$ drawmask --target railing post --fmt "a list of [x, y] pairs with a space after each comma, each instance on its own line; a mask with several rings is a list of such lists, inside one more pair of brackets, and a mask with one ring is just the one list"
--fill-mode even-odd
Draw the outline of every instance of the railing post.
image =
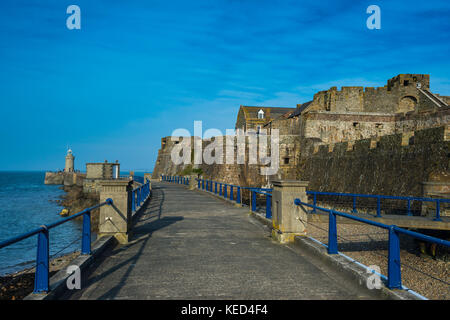
[[49, 234], [48, 230], [45, 226], [41, 226], [45, 229], [38, 233], [37, 254], [34, 287], [33, 293], [44, 293], [49, 292]]
[[137, 190], [137, 202], [139, 208], [141, 205], [141, 190], [139, 187]]
[[442, 221], [442, 219], [440, 217], [440, 201], [438, 198], [436, 201], [436, 215], [435, 219], [432, 220], [436, 221]]
[[151, 189], [151, 174], [149, 173], [144, 173], [144, 183], [148, 182], [147, 181], [147, 179], [149, 183], [148, 190], [149, 192]]
[[412, 216], [411, 211], [411, 202], [409, 198], [407, 201], [407, 214], [408, 216]]
[[256, 210], [256, 192], [253, 190], [251, 190], [251, 204], [252, 202], [251, 207], [253, 212], [257, 211]]
[[82, 239], [82, 243], [81, 254], [84, 255], [90, 255], [91, 253], [91, 213], [90, 211], [86, 211], [83, 215], [83, 222]]
[[112, 235], [122, 244], [128, 243], [131, 233], [132, 209], [131, 205], [133, 197], [132, 190], [132, 181], [116, 180], [102, 180], [100, 183], [102, 187], [100, 193], [100, 202], [104, 202], [108, 199], [112, 199], [112, 205], [105, 205], [100, 208], [99, 223], [99, 237], [106, 235]]
[[205, 186], [204, 179], [201, 180], [202, 186], [202, 190], [206, 189], [205, 188]]
[[240, 186], [237, 186], [237, 194], [236, 203], [239, 204], [241, 203], [241, 190]]
[[230, 200], [234, 201], [232, 200], [234, 200], [233, 196], [234, 198], [233, 191], [233, 185], [230, 185]]
[[317, 195], [314, 191], [313, 198], [313, 203], [314, 207], [313, 208], [312, 213], [316, 213], [317, 197]]
[[381, 197], [379, 196], [377, 196], [377, 217], [381, 217]]
[[353, 196], [353, 208], [352, 212], [355, 213], [357, 213], [356, 206], [356, 196]]
[[338, 253], [337, 240], [337, 232], [336, 217], [335, 213], [331, 212], [329, 212], [329, 224], [328, 245], [328, 254], [336, 254]]
[[224, 195], [223, 193], [224, 198], [227, 198], [227, 184], [224, 184]]
[[215, 194], [217, 194], [217, 182], [215, 182]]
[[296, 235], [306, 235], [307, 217], [308, 208], [296, 205], [293, 201], [297, 198], [306, 204], [308, 201], [306, 190], [309, 181], [284, 180], [272, 181], [273, 185], [272, 198], [272, 223], [273, 227], [272, 234], [273, 238], [282, 243], [289, 243], [294, 241]]
[[391, 289], [402, 289], [401, 276], [400, 251], [400, 247], [399, 234], [395, 230], [395, 226], [391, 225], [389, 229], [389, 241], [388, 264], [388, 287]]
[[222, 196], [222, 183], [218, 183], [220, 184], [219, 193], [219, 195]]
[[272, 197], [268, 195], [266, 195], [266, 218], [271, 219], [272, 217], [271, 203], [271, 199]]

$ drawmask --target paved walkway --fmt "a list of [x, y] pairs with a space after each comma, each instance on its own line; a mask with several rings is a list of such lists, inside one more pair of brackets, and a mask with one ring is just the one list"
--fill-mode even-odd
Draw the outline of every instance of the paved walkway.
[[182, 186], [168, 183], [155, 183], [153, 191], [153, 196], [135, 227], [133, 241], [125, 246], [118, 246], [106, 252], [98, 264], [83, 282], [82, 289], [76, 291], [68, 298], [75, 299], [341, 299], [368, 299], [367, 292], [360, 289], [350, 281], [346, 281], [338, 274], [285, 245], [281, 245], [271, 240], [269, 230], [248, 216], [248, 208], [239, 208], [213, 196], [197, 190], [191, 191]]

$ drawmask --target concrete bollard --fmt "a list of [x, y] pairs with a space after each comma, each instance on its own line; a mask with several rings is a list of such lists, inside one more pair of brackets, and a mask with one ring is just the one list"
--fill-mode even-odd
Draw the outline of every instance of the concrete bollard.
[[294, 204], [294, 199], [298, 198], [307, 203], [306, 189], [308, 185], [309, 181], [285, 180], [273, 181], [272, 202], [272, 222], [273, 224], [272, 237], [282, 243], [289, 243], [294, 241], [295, 236], [300, 235], [306, 235], [307, 215], [305, 211], [301, 207]]
[[110, 235], [114, 235], [119, 242], [120, 243], [125, 244], [129, 241], [131, 234], [131, 221], [132, 210], [131, 205], [132, 181], [120, 180], [101, 180], [100, 202], [104, 202], [109, 198], [113, 200], [113, 205], [105, 205], [100, 208], [99, 227], [99, 236]]

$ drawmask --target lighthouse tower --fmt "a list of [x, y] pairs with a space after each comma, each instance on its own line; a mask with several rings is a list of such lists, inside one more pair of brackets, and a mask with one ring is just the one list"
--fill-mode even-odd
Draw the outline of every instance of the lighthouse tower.
[[74, 158], [75, 158], [72, 153], [72, 150], [70, 149], [69, 148], [66, 156], [65, 159], [65, 167], [64, 172], [74, 172]]

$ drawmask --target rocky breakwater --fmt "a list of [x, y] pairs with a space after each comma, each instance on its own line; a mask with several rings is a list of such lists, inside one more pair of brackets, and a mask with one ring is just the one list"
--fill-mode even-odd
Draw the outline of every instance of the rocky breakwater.
[[[74, 185], [70, 186], [65, 186], [61, 187], [66, 193], [63, 195], [61, 200], [56, 201], [65, 208], [59, 213], [63, 216], [70, 216], [83, 210], [98, 204], [100, 199], [98, 192], [84, 192], [82, 186]], [[100, 209], [96, 209], [91, 212], [91, 228], [93, 232], [98, 232], [99, 210]], [[82, 217], [78, 217], [78, 219], [82, 220]]]

